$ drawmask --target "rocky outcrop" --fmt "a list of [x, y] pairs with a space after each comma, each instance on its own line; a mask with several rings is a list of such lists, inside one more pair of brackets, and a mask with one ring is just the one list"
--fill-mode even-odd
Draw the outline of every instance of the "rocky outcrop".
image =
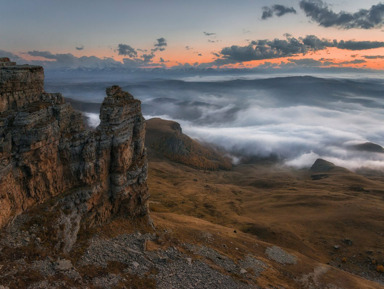
[[322, 172], [328, 172], [332, 170], [336, 167], [334, 164], [323, 159], [317, 159], [313, 165], [311, 166], [310, 171], [315, 173]]
[[163, 157], [195, 168], [212, 170], [223, 169], [231, 169], [232, 165], [231, 161], [224, 153], [209, 145], [208, 144], [204, 145], [184, 134], [179, 123], [173, 121], [165, 120], [158, 118], [154, 118], [146, 121], [147, 127], [146, 145], [151, 156]]
[[25, 65], [21, 66], [16, 65], [5, 58], [0, 58], [0, 227], [5, 225], [10, 219], [37, 204], [54, 199], [58, 212], [65, 211], [66, 215], [59, 212], [57, 222], [61, 224], [62, 234], [66, 235], [66, 231], [77, 232], [80, 224], [94, 225], [102, 223], [117, 215], [128, 217], [143, 216], [147, 214], [146, 204], [148, 193], [146, 181], [147, 175], [147, 162], [144, 144], [145, 132], [145, 123], [141, 113], [141, 103], [119, 87], [114, 85], [106, 90], [107, 95], [101, 107], [100, 115], [101, 123], [95, 130], [87, 130], [83, 123], [83, 116], [64, 101], [61, 94], [45, 93], [44, 88], [44, 72], [42, 67]]

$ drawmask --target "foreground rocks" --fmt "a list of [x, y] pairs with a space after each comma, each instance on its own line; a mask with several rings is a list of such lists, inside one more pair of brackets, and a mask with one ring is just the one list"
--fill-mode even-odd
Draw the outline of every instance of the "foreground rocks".
[[175, 240], [173, 244], [166, 242], [172, 238], [166, 231], [149, 229], [145, 232], [124, 232], [123, 227], [116, 236], [109, 236], [110, 230], [96, 232], [86, 240], [80, 240], [70, 253], [61, 254], [49, 249], [49, 245], [37, 238], [33, 227], [26, 230], [31, 216], [25, 214], [18, 217], [4, 232], [5, 239], [0, 237], [0, 286], [7, 288], [155, 288], [199, 288], [203, 289], [220, 288], [236, 289], [245, 288], [260, 288], [255, 283], [256, 278], [266, 269], [267, 265], [253, 256], [249, 255], [245, 256], [243, 260], [235, 261], [212, 248], [188, 243], [182, 243]]
[[76, 239], [76, 235], [82, 226], [90, 227], [106, 222], [115, 216], [134, 217], [147, 215], [147, 165], [146, 152], [144, 147], [145, 125], [141, 112], [141, 103], [128, 93], [122, 91], [117, 85], [107, 89], [107, 95], [101, 107], [100, 115], [101, 123], [95, 130], [87, 130], [84, 125], [82, 115], [65, 102], [61, 94], [45, 93], [44, 88], [44, 73], [42, 67], [25, 65], [21, 66], [16, 65], [3, 57], [0, 62], [0, 227], [6, 225], [10, 220], [33, 206], [52, 200], [52, 205], [49, 210], [43, 212], [42, 216], [55, 220], [57, 228], [51, 228], [62, 240], [61, 248], [68, 252]]

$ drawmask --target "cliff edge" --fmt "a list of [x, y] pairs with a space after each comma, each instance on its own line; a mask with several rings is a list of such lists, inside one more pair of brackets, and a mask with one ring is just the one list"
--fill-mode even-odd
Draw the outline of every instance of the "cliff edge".
[[[59, 93], [45, 93], [44, 88], [44, 69], [39, 66], [17, 65], [6, 58], [0, 58], [0, 227], [4, 226], [13, 218], [33, 206], [51, 200], [55, 203], [52, 209], [56, 211], [57, 222], [61, 224], [61, 230], [75, 235], [82, 224], [89, 226], [106, 222], [113, 216], [135, 217], [147, 215], [147, 161], [144, 143], [145, 135], [145, 124], [141, 111], [141, 102], [116, 85], [106, 89], [107, 96], [101, 107], [100, 114], [101, 124], [94, 130], [86, 129], [83, 122], [83, 116], [69, 105]], [[64, 250], [70, 250], [70, 244], [66, 244]]]

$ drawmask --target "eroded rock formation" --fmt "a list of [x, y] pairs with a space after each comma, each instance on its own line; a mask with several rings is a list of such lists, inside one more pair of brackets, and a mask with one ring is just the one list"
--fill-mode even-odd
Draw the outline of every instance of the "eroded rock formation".
[[147, 215], [146, 203], [148, 196], [146, 180], [147, 176], [147, 162], [144, 144], [145, 132], [145, 123], [141, 113], [141, 103], [119, 87], [113, 86], [107, 89], [107, 96], [102, 105], [100, 113], [101, 124], [94, 130], [87, 130], [83, 123], [83, 116], [64, 101], [62, 95], [57, 93], [45, 93], [44, 88], [44, 72], [42, 67], [25, 65], [19, 66], [5, 58], [0, 58], [0, 227], [4, 226], [9, 220], [36, 204], [45, 202], [50, 199], [55, 200], [58, 210], [67, 211], [57, 221], [63, 229], [63, 235], [70, 231], [76, 233], [82, 221], [90, 226], [104, 222], [116, 215], [131, 217]]

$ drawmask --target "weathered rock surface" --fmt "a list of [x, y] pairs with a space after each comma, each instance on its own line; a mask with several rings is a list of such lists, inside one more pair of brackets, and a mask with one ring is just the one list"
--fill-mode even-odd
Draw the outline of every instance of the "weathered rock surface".
[[21, 66], [16, 65], [5, 58], [0, 58], [0, 227], [4, 226], [9, 220], [36, 204], [42, 203], [50, 199], [54, 200], [58, 225], [64, 238], [68, 238], [66, 243], [69, 250], [81, 225], [91, 226], [102, 223], [117, 215], [126, 217], [143, 216], [147, 214], [146, 204], [148, 193], [146, 181], [147, 175], [147, 162], [144, 144], [145, 132], [145, 123], [141, 113], [141, 103], [119, 87], [113, 86], [107, 89], [107, 95], [101, 107], [100, 115], [101, 123], [95, 130], [87, 130], [83, 123], [83, 116], [64, 101], [61, 94], [45, 93], [44, 88], [44, 72], [42, 67], [25, 65]]
[[180, 124], [176, 122], [157, 118], [153, 118], [146, 121], [147, 127], [146, 145], [151, 156], [159, 156], [193, 167], [200, 169], [207, 169], [211, 170], [224, 169], [231, 169], [232, 165], [231, 160], [222, 153], [209, 145], [203, 145], [183, 133]]
[[310, 171], [317, 173], [318, 172], [328, 172], [334, 169], [336, 166], [332, 163], [322, 159], [317, 159], [310, 169]]

